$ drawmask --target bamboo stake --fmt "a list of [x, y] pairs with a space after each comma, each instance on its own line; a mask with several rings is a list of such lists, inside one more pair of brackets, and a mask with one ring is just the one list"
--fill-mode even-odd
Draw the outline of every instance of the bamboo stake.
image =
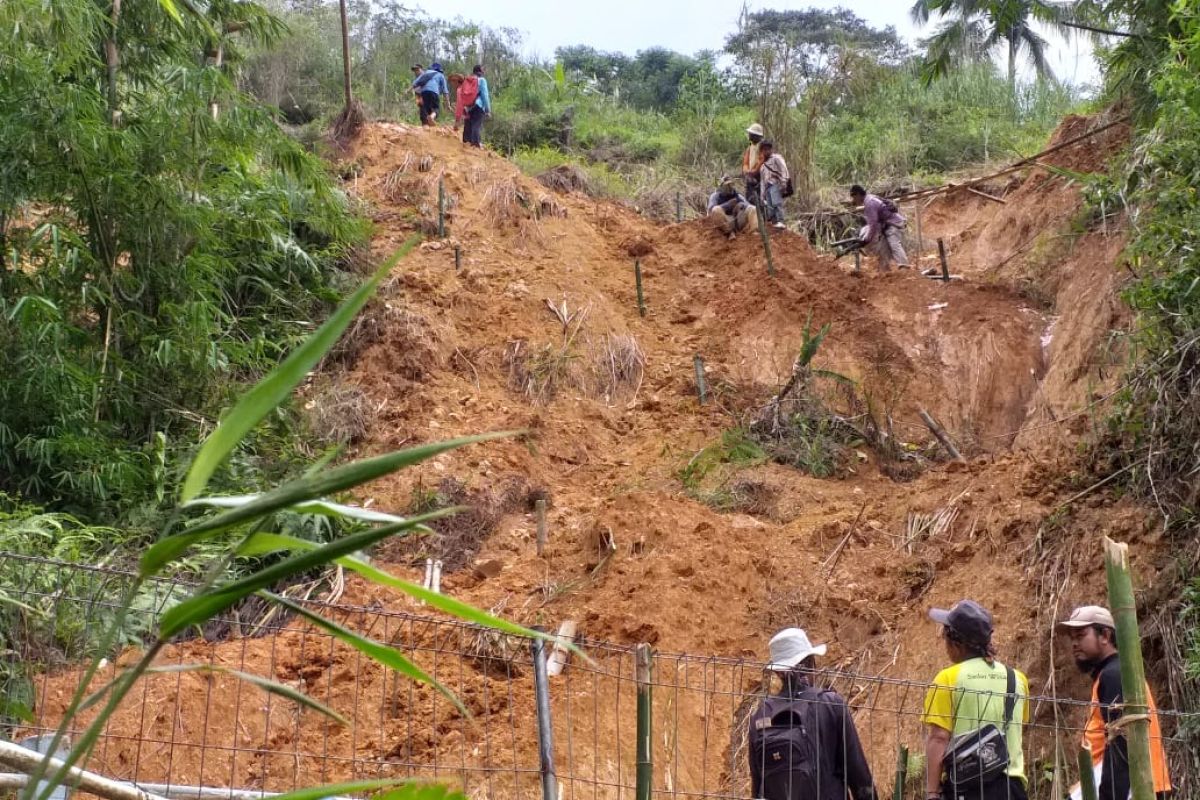
[[702, 357], [698, 354], [694, 356], [694, 365], [697, 391], [700, 405], [703, 406], [706, 402], [706, 387], [704, 373], [704, 362]]
[[546, 503], [545, 498], [540, 498], [535, 502], [536, 516], [536, 552], [538, 557], [543, 557], [547, 536]]
[[916, 212], [915, 216], [917, 247], [917, 260], [918, 266], [922, 263], [923, 253], [922, 218], [922, 208], [920, 203], [915, 203]]
[[578, 623], [574, 620], [567, 620], [561, 623], [556, 635], [555, 642], [547, 662], [547, 673], [549, 677], [557, 676], [563, 672], [570, 658], [570, 651], [566, 648], [574, 642], [577, 636]]
[[1150, 720], [1144, 669], [1133, 586], [1129, 567], [1128, 544], [1114, 542], [1106, 536], [1104, 540], [1109, 602], [1116, 626], [1124, 703], [1122, 723], [1127, 742], [1132, 800], [1155, 800], [1152, 772], [1150, 744]]
[[938, 253], [942, 271], [942, 280], [948, 283], [950, 279], [947, 254], [943, 239], [937, 239]]
[[893, 800], [903, 800], [904, 794], [904, 786], [907, 780], [908, 758], [908, 747], [902, 744], [898, 746], [897, 762], [893, 792]]
[[760, 236], [762, 241], [768, 268], [768, 273], [771, 277], [775, 275], [775, 271], [769, 237], [762, 208], [755, 208]]
[[439, 176], [438, 187], [438, 238], [445, 238], [445, 200], [444, 179]]
[[1095, 778], [1093, 756], [1090, 748], [1086, 743], [1078, 750], [1078, 763], [1080, 775], [1081, 800], [1098, 800], [1098, 793]]
[[[159, 795], [155, 795], [132, 786], [114, 781], [76, 767], [71, 767], [64, 782], [68, 785], [76, 787], [82, 791], [112, 800], [165, 800]], [[51, 770], [58, 770], [64, 765], [63, 760], [52, 756], [48, 757], [10, 742], [0, 741], [0, 762], [27, 774], [38, 769], [44, 759]]]
[[456, 272], [461, 271], [461, 246], [455, 246], [454, 251], [455, 264], [455, 268]]
[[534, 671], [535, 695], [537, 718], [538, 744], [542, 790], [542, 800], [558, 800], [558, 783], [555, 769], [553, 739], [553, 728], [551, 718], [551, 707], [543, 639], [538, 638], [531, 640], [530, 645]]
[[650, 800], [651, 795], [653, 771], [652, 754], [652, 654], [650, 644], [638, 644], [635, 650], [635, 677], [637, 686], [636, 785], [636, 800]]
[[919, 408], [918, 413], [924, 423], [942, 446], [953, 459], [960, 461], [964, 460], [962, 456], [942, 426], [923, 408]]
[[635, 260], [635, 276], [638, 310], [640, 316], [644, 318], [646, 314], [646, 308], [644, 298], [643, 290], [642, 273], [640, 265], [640, 260]]

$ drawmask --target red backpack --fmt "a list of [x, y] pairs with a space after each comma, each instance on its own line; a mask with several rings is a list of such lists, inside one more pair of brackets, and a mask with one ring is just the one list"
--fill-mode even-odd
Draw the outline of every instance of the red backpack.
[[464, 109], [469, 111], [470, 107], [474, 105], [479, 95], [479, 90], [478, 77], [473, 74], [464, 78], [457, 91], [457, 99]]

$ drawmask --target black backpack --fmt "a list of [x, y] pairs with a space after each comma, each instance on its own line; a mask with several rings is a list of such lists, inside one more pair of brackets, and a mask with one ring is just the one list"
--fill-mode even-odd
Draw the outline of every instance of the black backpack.
[[898, 208], [895, 202], [889, 198], [882, 198], [881, 197], [884, 209], [891, 214], [895, 214], [898, 213]]
[[810, 800], [819, 796], [818, 769], [818, 755], [815, 739], [820, 735], [816, 727], [820, 724], [818, 715], [825, 691], [806, 686], [797, 696], [768, 696], [750, 718], [748, 741], [751, 762], [760, 767], [762, 784], [759, 797], [769, 800]]

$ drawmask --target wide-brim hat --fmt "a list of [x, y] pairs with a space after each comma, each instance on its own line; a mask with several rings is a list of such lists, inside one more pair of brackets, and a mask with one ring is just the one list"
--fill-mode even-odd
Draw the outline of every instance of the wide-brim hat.
[[761, 136], [765, 136], [765, 131], [762, 125], [758, 123], [754, 123], [747, 128], [746, 131], [748, 134]]
[[770, 662], [767, 668], [776, 671], [785, 671], [790, 670], [811, 656], [825, 656], [828, 647], [824, 644], [813, 645], [806, 632], [799, 628], [789, 628], [778, 632], [769, 642]]

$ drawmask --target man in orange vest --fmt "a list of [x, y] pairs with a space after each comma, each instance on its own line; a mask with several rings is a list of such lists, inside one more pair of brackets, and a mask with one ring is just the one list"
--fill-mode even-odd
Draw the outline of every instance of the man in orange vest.
[[[1068, 629], [1072, 645], [1072, 654], [1079, 669], [1093, 677], [1091, 704], [1083, 738], [1084, 746], [1091, 749], [1099, 800], [1127, 800], [1130, 795], [1130, 779], [1126, 737], [1118, 723], [1123, 713], [1123, 701], [1120, 665], [1114, 620], [1108, 609], [1098, 606], [1084, 606], [1074, 610], [1067, 620], [1060, 622], [1060, 626]], [[1168, 774], [1157, 710], [1148, 684], [1146, 692], [1150, 715], [1150, 744], [1154, 791], [1159, 799], [1168, 797], [1172, 790]]]

